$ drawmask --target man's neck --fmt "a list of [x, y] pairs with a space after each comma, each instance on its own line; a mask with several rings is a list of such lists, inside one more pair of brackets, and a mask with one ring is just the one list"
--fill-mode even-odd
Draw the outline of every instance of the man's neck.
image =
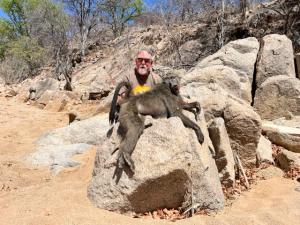
[[150, 75], [150, 71], [149, 73], [145, 75], [140, 75], [135, 69], [135, 75], [139, 84], [144, 85], [145, 84], [147, 80], [149, 75]]

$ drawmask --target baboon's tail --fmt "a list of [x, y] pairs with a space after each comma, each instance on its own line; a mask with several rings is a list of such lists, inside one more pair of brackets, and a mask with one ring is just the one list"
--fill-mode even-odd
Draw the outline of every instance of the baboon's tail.
[[117, 121], [117, 115], [119, 110], [118, 107], [117, 102], [119, 94], [119, 92], [121, 89], [121, 88], [125, 86], [127, 88], [126, 97], [128, 97], [130, 90], [130, 84], [127, 82], [125, 81], [118, 83], [115, 89], [114, 95], [112, 100], [109, 115], [109, 121], [110, 125], [111, 125]]

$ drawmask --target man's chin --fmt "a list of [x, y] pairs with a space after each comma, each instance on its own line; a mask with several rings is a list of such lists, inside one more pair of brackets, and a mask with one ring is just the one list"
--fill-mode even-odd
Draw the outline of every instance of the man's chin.
[[138, 69], [138, 71], [139, 75], [140, 75], [144, 76], [149, 74], [149, 71], [146, 69]]

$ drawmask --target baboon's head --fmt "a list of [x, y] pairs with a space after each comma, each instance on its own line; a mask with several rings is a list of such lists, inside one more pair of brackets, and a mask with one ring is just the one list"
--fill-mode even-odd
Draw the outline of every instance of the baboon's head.
[[173, 94], [175, 95], [179, 95], [180, 83], [180, 78], [176, 76], [169, 76], [164, 78], [164, 83], [166, 83], [170, 89]]

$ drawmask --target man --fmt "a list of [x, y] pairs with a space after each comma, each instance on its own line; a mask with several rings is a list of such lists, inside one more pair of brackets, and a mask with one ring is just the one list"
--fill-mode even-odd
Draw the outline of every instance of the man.
[[[158, 75], [156, 74], [152, 71], [153, 57], [148, 51], [144, 50], [140, 51], [139, 51], [135, 60], [135, 66], [134, 73], [131, 73], [123, 78], [123, 81], [127, 81], [130, 85], [131, 86], [131, 90], [130, 94], [131, 96], [135, 96], [146, 92], [152, 89], [158, 84], [162, 82], [162, 78]], [[126, 90], [126, 88], [122, 88], [124, 89], [121, 89], [119, 95], [118, 104], [122, 104], [123, 101], [125, 96]]]

